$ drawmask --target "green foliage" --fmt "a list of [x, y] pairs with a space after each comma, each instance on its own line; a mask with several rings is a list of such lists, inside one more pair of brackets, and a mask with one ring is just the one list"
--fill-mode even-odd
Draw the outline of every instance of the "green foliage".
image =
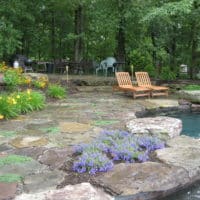
[[0, 111], [1, 119], [4, 118], [6, 119], [11, 118], [17, 117], [18, 115], [22, 113], [26, 113], [35, 110], [39, 110], [45, 107], [45, 97], [42, 93], [34, 91], [28, 90], [27, 91], [9, 94], [10, 95], [6, 94], [0, 96]]
[[188, 85], [184, 87], [184, 90], [190, 90], [191, 91], [196, 90], [200, 90], [200, 85]]
[[150, 55], [146, 52], [138, 50], [134, 50], [130, 52], [129, 57], [131, 63], [134, 67], [134, 70], [137, 71], [143, 71], [145, 67], [152, 65], [152, 59]]
[[13, 90], [16, 89], [16, 88], [18, 85], [20, 81], [20, 76], [18, 72], [16, 71], [18, 70], [8, 69], [9, 70], [5, 71], [4, 75], [3, 80], [6, 85], [6, 86], [9, 90]]
[[144, 70], [144, 71], [148, 72], [149, 76], [151, 77], [155, 77], [156, 75], [156, 71], [154, 66], [150, 65], [149, 65], [145, 67]]
[[96, 120], [94, 123], [95, 126], [103, 126], [115, 124], [115, 123], [119, 123], [119, 121], [115, 120]]
[[7, 138], [11, 138], [16, 136], [16, 132], [14, 131], [0, 131], [0, 135]]
[[47, 128], [43, 128], [39, 129], [49, 134], [56, 134], [60, 132], [60, 131], [59, 127], [49, 127]]
[[53, 98], [56, 98], [61, 99], [65, 98], [66, 94], [66, 92], [65, 88], [62, 87], [62, 86], [54, 84], [53, 84], [49, 85], [49, 86], [47, 90], [47, 95]]
[[20, 182], [22, 180], [22, 176], [21, 176], [17, 174], [3, 174], [5, 175], [0, 175], [0, 182], [10, 183], [15, 182]]
[[167, 19], [172, 16], [173, 17], [179, 15], [184, 15], [190, 13], [192, 9], [193, 1], [189, 0], [181, 0], [183, 1], [176, 2], [172, 2], [164, 3], [164, 5], [160, 7], [152, 9], [152, 11], [150, 12], [145, 16], [143, 20], [146, 21], [152, 21], [156, 19], [154, 18], [160, 18], [158, 19], [164, 18], [162, 19]]
[[176, 78], [176, 73], [170, 70], [170, 67], [163, 67], [161, 71], [160, 78], [162, 80], [168, 80], [169, 81], [177, 79]]
[[2, 118], [6, 118], [5, 119], [17, 117], [20, 113], [20, 107], [17, 103], [15, 99], [10, 96], [9, 96], [6, 94], [0, 96], [0, 116], [1, 114]]
[[10, 155], [6, 156], [0, 157], [0, 167], [7, 165], [16, 164], [24, 163], [27, 162], [29, 162], [33, 159], [31, 158], [26, 156], [14, 155]]

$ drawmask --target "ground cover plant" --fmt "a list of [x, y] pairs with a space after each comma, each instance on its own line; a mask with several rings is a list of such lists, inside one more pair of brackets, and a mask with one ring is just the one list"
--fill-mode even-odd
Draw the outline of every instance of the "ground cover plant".
[[92, 143], [88, 144], [79, 144], [74, 147], [74, 153], [79, 157], [74, 161], [73, 166], [73, 171], [80, 173], [89, 172], [89, 174], [94, 174], [98, 172], [105, 172], [111, 170], [113, 167], [115, 162], [126, 162], [130, 163], [139, 162], [144, 162], [150, 159], [149, 155], [153, 150], [164, 148], [165, 145], [163, 141], [155, 137], [147, 136], [136, 136], [128, 132], [124, 131], [120, 131], [103, 131], [98, 138], [93, 141]]
[[17, 174], [2, 174], [4, 175], [0, 175], [0, 182], [4, 182], [8, 183], [15, 182], [20, 182], [23, 178], [23, 177]]
[[28, 162], [32, 161], [32, 158], [26, 156], [14, 155], [15, 154], [11, 155], [0, 157], [0, 167], [7, 165], [14, 164], [18, 164], [26, 162]]
[[49, 86], [47, 90], [47, 95], [50, 97], [55, 98], [62, 99], [66, 96], [66, 92], [65, 88], [64, 88], [61, 86], [56, 84], [53, 84], [49, 85]]
[[200, 85], [196, 85], [192, 84], [193, 85], [188, 85], [183, 88], [186, 90], [191, 90], [189, 91], [196, 90], [200, 90]]

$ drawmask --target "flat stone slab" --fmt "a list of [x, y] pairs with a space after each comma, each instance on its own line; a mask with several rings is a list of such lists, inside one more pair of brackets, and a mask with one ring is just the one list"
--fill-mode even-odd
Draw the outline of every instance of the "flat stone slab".
[[181, 98], [186, 98], [186, 99], [191, 101], [192, 102], [196, 103], [200, 103], [200, 90], [198, 90], [194, 91], [196, 90], [193, 91], [183, 90], [178, 92], [179, 96], [183, 97]]
[[14, 198], [16, 193], [17, 193], [17, 183], [1, 183], [0, 181], [0, 200], [7, 200], [12, 199]]
[[88, 183], [80, 183], [82, 184], [73, 185], [69, 185], [61, 189], [55, 190], [50, 190], [38, 193], [32, 194], [22, 194], [16, 197], [15, 200], [114, 200], [114, 198], [113, 198], [99, 189], [94, 187]]
[[95, 178], [96, 183], [114, 195], [116, 199], [131, 199], [152, 200], [166, 195], [173, 190], [177, 189], [181, 185], [188, 182], [189, 180], [187, 172], [183, 168], [171, 166], [165, 164], [152, 162], [146, 162], [144, 163], [135, 163], [131, 164], [123, 163], [116, 165], [112, 171], [106, 173], [99, 177]]
[[22, 163], [18, 163], [12, 164], [1, 166], [0, 171], [0, 175], [7, 174], [12, 174], [12, 173], [20, 175], [23, 177], [33, 174], [35, 174], [45, 172], [49, 170], [47, 166], [43, 165], [38, 162], [34, 160], [30, 161], [29, 161]]
[[56, 148], [50, 148], [45, 151], [38, 157], [38, 161], [43, 164], [47, 165], [52, 169], [59, 169], [64, 163], [65, 162], [71, 158], [72, 150], [68, 148], [64, 148], [60, 149]]
[[183, 168], [187, 171], [192, 182], [197, 181], [195, 180], [200, 180], [200, 140], [191, 138], [186, 136], [182, 136], [175, 138], [168, 142], [169, 148], [166, 148], [159, 150], [156, 151], [156, 157], [163, 162], [172, 166], [175, 166]]
[[90, 124], [85, 124], [74, 122], [61, 122], [59, 123], [60, 131], [65, 133], [66, 132], [70, 133], [79, 132], [85, 132], [91, 129], [92, 128]]
[[48, 140], [47, 139], [43, 137], [33, 136], [29, 136], [25, 137], [18, 137], [10, 141], [10, 144], [15, 147], [17, 148], [32, 147], [37, 147], [44, 146], [48, 144]]
[[174, 99], [146, 99], [142, 101], [140, 101], [140, 105], [141, 103], [144, 107], [145, 106], [146, 109], [150, 109], [163, 108], [178, 107], [179, 105], [178, 100]]
[[48, 190], [52, 189], [56, 189], [56, 186], [62, 182], [64, 177], [64, 173], [62, 171], [54, 170], [52, 171], [48, 171], [35, 174], [34, 174], [27, 176], [24, 177], [24, 182], [23, 180], [24, 186], [24, 192], [29, 193], [40, 192], [48, 189]]
[[177, 136], [179, 136], [182, 130], [182, 122], [180, 119], [176, 119], [176, 118], [160, 116], [161, 117], [156, 117], [140, 118], [134, 119], [128, 122], [127, 122], [126, 126], [129, 131], [134, 134], [145, 134], [162, 133], [169, 136], [171, 138]]
[[83, 132], [84, 131], [76, 132], [70, 133], [72, 132], [66, 133], [68, 132], [54, 135], [50, 135], [49, 138], [50, 142], [57, 145], [58, 146], [64, 147], [68, 146], [72, 146], [81, 143], [88, 143], [92, 141], [93, 139], [97, 137], [102, 130], [101, 128], [97, 127], [93, 127], [93, 128], [87, 131]]
[[9, 150], [9, 149], [6, 151], [7, 153], [12, 154], [20, 155], [30, 157], [36, 160], [37, 160], [38, 157], [43, 154], [44, 151], [48, 149], [44, 147], [24, 147], [26, 148], [21, 148], [13, 149]]

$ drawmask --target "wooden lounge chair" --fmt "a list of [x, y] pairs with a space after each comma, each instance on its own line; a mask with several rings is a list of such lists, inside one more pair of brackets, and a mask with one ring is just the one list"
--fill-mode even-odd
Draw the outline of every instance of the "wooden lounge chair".
[[152, 85], [148, 74], [147, 72], [135, 72], [136, 79], [138, 84], [138, 86], [145, 87], [151, 89], [151, 94], [152, 98], [154, 96], [159, 96], [163, 95], [168, 96], [169, 87], [168, 89], [168, 87], [158, 86]]
[[118, 85], [119, 86], [113, 86], [113, 92], [117, 90], [132, 92], [133, 94], [133, 98], [136, 99], [134, 98], [142, 96], [146, 96], [150, 97], [150, 94], [151, 90], [147, 88], [135, 86], [133, 86], [131, 80], [130, 76], [128, 72], [116, 72], [115, 74], [117, 79]]

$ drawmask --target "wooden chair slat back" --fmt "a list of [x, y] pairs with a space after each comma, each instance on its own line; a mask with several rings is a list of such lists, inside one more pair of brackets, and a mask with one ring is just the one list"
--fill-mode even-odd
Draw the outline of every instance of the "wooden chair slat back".
[[119, 86], [132, 86], [132, 84], [130, 76], [128, 72], [116, 72], [116, 76], [117, 80]]
[[151, 86], [152, 85], [148, 74], [147, 72], [135, 72], [136, 79], [138, 84], [138, 86]]

